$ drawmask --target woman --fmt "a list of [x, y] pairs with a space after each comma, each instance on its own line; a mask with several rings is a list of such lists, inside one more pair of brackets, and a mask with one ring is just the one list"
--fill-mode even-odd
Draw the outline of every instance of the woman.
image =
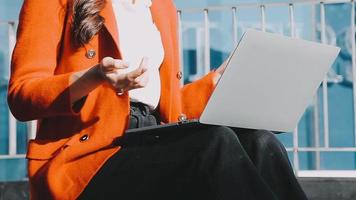
[[154, 137], [149, 134], [136, 135], [133, 139], [120, 140], [126, 129], [175, 122], [181, 119], [199, 117], [220, 75], [225, 70], [223, 65], [196, 82], [180, 87], [181, 73], [179, 69], [176, 10], [171, 0], [138, 0], [25, 0], [21, 12], [16, 45], [12, 59], [12, 70], [8, 94], [8, 100], [10, 108], [15, 117], [21, 121], [38, 120], [37, 139], [29, 141], [28, 150], [31, 199], [209, 199], [305, 199], [305, 196], [294, 176], [283, 147], [270, 132], [222, 127], [197, 125], [184, 128], [177, 127], [169, 132], [152, 131]]

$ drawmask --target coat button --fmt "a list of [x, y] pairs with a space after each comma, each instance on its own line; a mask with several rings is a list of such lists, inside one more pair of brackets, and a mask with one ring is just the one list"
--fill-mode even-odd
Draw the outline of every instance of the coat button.
[[180, 81], [182, 79], [183, 75], [183, 74], [180, 70], [177, 74], [177, 77]]
[[94, 58], [96, 54], [95, 50], [91, 49], [87, 51], [86, 56], [89, 60], [90, 59]]
[[179, 122], [183, 122], [187, 121], [187, 116], [183, 113], [178, 116], [178, 120]]
[[82, 136], [81, 135], [80, 142], [84, 142], [88, 140], [89, 139], [89, 135], [86, 134]]

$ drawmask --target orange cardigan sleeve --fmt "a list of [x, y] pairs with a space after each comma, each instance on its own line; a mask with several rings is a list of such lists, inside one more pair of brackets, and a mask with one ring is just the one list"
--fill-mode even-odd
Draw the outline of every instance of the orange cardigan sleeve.
[[63, 115], [76, 114], [72, 109], [70, 104], [69, 87], [69, 79], [72, 73], [53, 75], [57, 66], [58, 54], [60, 48], [66, 13], [66, 4], [65, 0], [25, 0], [20, 13], [20, 20], [17, 35], [17, 42], [12, 56], [11, 67], [11, 74], [8, 91], [8, 104], [14, 116], [19, 120], [24, 121], [42, 118], [57, 115]]
[[[181, 92], [182, 106], [182, 112], [187, 115], [188, 119], [194, 119], [199, 118], [203, 111], [212, 93], [215, 88], [214, 78], [217, 76], [217, 72], [212, 71], [205, 76], [198, 80], [192, 83], [183, 86], [180, 91]], [[174, 52], [176, 59], [176, 67], [180, 66], [178, 58], [179, 58], [178, 30], [178, 25], [177, 10], [172, 0], [168, 1], [164, 1], [164, 3], [167, 3], [167, 7], [171, 7], [173, 12], [170, 12], [171, 24], [172, 35], [174, 48]]]
[[216, 75], [217, 77], [217, 72], [212, 71], [205, 76], [200, 79], [189, 84], [184, 85], [182, 89], [182, 101], [183, 113], [185, 113], [189, 119], [195, 119], [199, 118], [203, 111], [216, 85], [215, 86], [214, 79]]

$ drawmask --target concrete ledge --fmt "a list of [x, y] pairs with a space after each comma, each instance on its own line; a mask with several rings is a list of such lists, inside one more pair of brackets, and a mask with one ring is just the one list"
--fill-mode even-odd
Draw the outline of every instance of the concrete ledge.
[[356, 178], [320, 178], [314, 177], [312, 178], [298, 178], [305, 192], [310, 200], [356, 200]]
[[[307, 195], [310, 200], [356, 200], [356, 178], [322, 178], [316, 177], [310, 178], [306, 178], [298, 178], [303, 188]], [[14, 182], [0, 183], [0, 200], [25, 200], [29, 199], [29, 191], [28, 182], [22, 181], [24, 182]]]
[[0, 200], [25, 200], [29, 199], [29, 189], [28, 182], [24, 182], [8, 182], [4, 183], [0, 182]]

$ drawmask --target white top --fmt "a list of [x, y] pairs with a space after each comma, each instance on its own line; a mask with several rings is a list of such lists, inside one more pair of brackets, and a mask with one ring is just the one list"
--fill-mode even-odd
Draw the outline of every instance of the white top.
[[132, 71], [138, 68], [143, 57], [148, 57], [148, 66], [149, 80], [146, 87], [129, 91], [129, 95], [132, 101], [141, 102], [147, 104], [152, 110], [156, 108], [159, 102], [160, 97], [161, 85], [160, 81], [159, 68], [163, 61], [164, 53], [160, 33], [153, 22], [150, 7], [152, 3], [151, 0], [136, 0], [134, 5], [131, 0], [113, 0], [113, 7], [116, 19], [119, 35], [119, 45], [122, 57], [123, 60], [129, 62], [129, 67], [126, 71]]

